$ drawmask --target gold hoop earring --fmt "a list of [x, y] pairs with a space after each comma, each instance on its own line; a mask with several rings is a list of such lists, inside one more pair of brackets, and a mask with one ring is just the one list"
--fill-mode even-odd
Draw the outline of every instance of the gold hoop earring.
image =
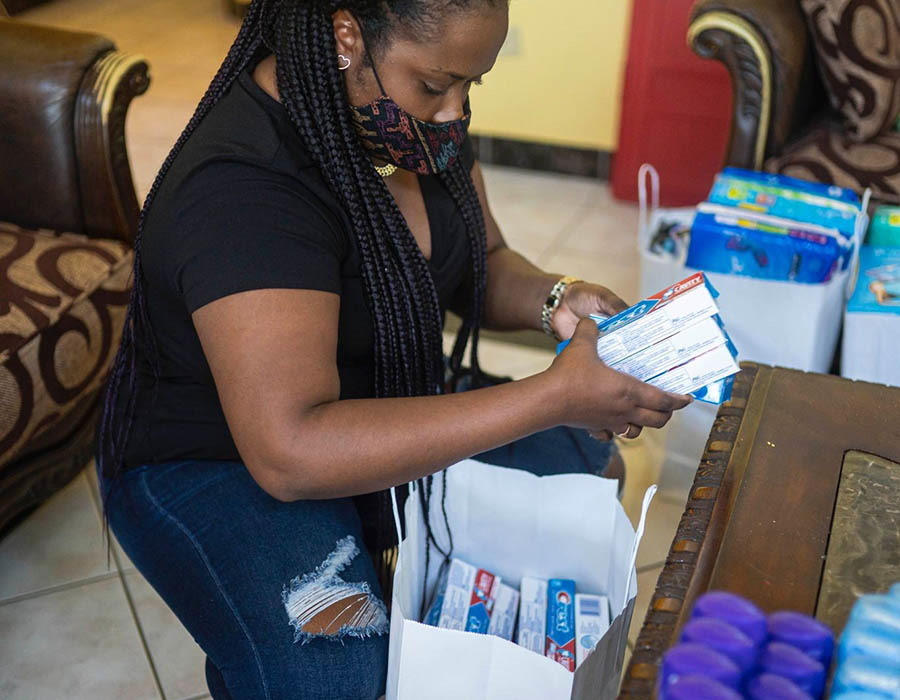
[[338, 70], [343, 71], [347, 70], [351, 64], [351, 59], [341, 54], [338, 54], [339, 61], [343, 61], [344, 63], [338, 65]]

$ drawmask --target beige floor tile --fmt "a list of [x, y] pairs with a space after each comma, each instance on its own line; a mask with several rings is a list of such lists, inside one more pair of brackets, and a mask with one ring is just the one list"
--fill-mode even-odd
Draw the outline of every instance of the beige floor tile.
[[125, 580], [132, 597], [137, 615], [166, 698], [174, 699], [197, 695], [206, 692], [205, 669], [205, 655], [171, 610], [140, 574], [136, 571], [125, 575]]
[[661, 564], [665, 562], [684, 509], [684, 505], [659, 498], [655, 498], [648, 512], [645, 533], [641, 543], [637, 560], [637, 568]]
[[538, 266], [542, 266], [548, 250], [552, 248], [555, 242], [580, 220], [582, 214], [601, 190], [601, 183], [592, 179], [532, 172], [484, 164], [483, 168], [489, 205], [508, 245]]
[[636, 257], [629, 253], [613, 254], [589, 254], [576, 249], [565, 247], [557, 247], [547, 254], [542, 267], [547, 270], [562, 274], [571, 275], [606, 287], [628, 303], [632, 303], [637, 300], [638, 284]]
[[638, 592], [635, 603], [635, 607], [629, 631], [629, 640], [633, 645], [644, 622], [649, 604], [655, 590], [657, 580], [662, 567], [658, 567], [638, 574]]
[[0, 600], [33, 592], [109, 573], [115, 566], [107, 567], [107, 555], [100, 524], [85, 475], [82, 473], [8, 534], [0, 543]]
[[127, 698], [131, 700], [154, 699], [159, 696], [119, 579], [118, 577], [0, 606], [0, 696], [8, 700], [87, 700]]

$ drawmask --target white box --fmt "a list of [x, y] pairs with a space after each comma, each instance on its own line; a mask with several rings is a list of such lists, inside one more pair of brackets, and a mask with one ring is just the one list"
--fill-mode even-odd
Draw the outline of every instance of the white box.
[[522, 577], [520, 592], [519, 626], [517, 640], [519, 645], [537, 653], [543, 655], [545, 645], [546, 629], [547, 592], [548, 584], [547, 580], [528, 577]]
[[515, 588], [500, 582], [487, 634], [492, 634], [507, 640], [512, 640], [519, 604], [519, 593]]
[[445, 629], [460, 630], [483, 633], [487, 632], [500, 577], [455, 558], [451, 562], [444, 591], [438, 626]]
[[576, 653], [576, 666], [580, 666], [606, 632], [609, 626], [609, 602], [606, 596], [586, 594], [576, 594], [575, 599]]
[[660, 375], [649, 380], [648, 383], [668, 392], [687, 394], [712, 384], [719, 380], [737, 373], [740, 369], [730, 349], [724, 344], [710, 351]]
[[696, 273], [662, 290], [645, 297], [642, 301], [625, 311], [599, 323], [600, 333], [597, 343], [598, 356], [607, 364], [614, 365], [638, 351], [667, 338], [704, 319], [717, 314], [719, 309], [703, 273]]
[[724, 344], [729, 341], [717, 317], [709, 317], [666, 339], [633, 354], [624, 360], [612, 366], [616, 370], [633, 376], [642, 381], [652, 378], [716, 347]]

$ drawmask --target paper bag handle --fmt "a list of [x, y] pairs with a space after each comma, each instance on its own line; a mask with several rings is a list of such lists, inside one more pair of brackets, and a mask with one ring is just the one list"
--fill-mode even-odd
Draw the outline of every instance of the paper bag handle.
[[622, 609], [627, 607], [632, 579], [635, 573], [635, 567], [639, 546], [644, 533], [647, 514], [651, 503], [657, 491], [657, 485], [653, 484], [645, 491], [643, 499], [640, 518], [636, 532], [628, 569], [628, 577], [625, 588], [625, 597], [623, 602]]
[[[658, 172], [653, 165], [646, 163], [639, 167], [638, 178], [639, 220], [639, 229], [642, 238], [646, 236], [651, 214], [659, 208], [660, 186], [660, 180]], [[650, 183], [650, 198], [651, 202], [648, 209], [647, 182], [648, 176]]]

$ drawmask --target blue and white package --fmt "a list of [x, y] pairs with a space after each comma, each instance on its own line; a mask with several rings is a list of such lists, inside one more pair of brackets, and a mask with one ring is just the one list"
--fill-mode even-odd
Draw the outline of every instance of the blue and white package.
[[854, 292], [847, 305], [847, 312], [884, 313], [900, 314], [900, 248], [882, 248], [863, 246], [860, 248], [859, 273]]
[[854, 191], [836, 186], [810, 182], [783, 175], [765, 173], [728, 167], [717, 176], [708, 198], [710, 203], [743, 209], [782, 218], [836, 229], [848, 238], [853, 238], [857, 219], [861, 208], [860, 198]]
[[[683, 391], [707, 403], [720, 404], [730, 399], [734, 375], [740, 370], [736, 362], [737, 352], [718, 315], [717, 292], [703, 272], [697, 272], [612, 317], [592, 317], [597, 322], [599, 334], [597, 345], [598, 356], [613, 368], [652, 383], [666, 373], [673, 373], [660, 382], [687, 387]], [[730, 354], [727, 371], [713, 371], [707, 385], [699, 384], [689, 379], [699, 377], [699, 373], [687, 371], [686, 366], [693, 360], [714, 350], [724, 344]], [[557, 353], [562, 352], [569, 340], [558, 343]]]
[[853, 249], [852, 236], [846, 236], [837, 230], [717, 205], [701, 204], [694, 220], [686, 263], [688, 267], [708, 271], [767, 279], [815, 284], [827, 281], [835, 270], [843, 268]]

